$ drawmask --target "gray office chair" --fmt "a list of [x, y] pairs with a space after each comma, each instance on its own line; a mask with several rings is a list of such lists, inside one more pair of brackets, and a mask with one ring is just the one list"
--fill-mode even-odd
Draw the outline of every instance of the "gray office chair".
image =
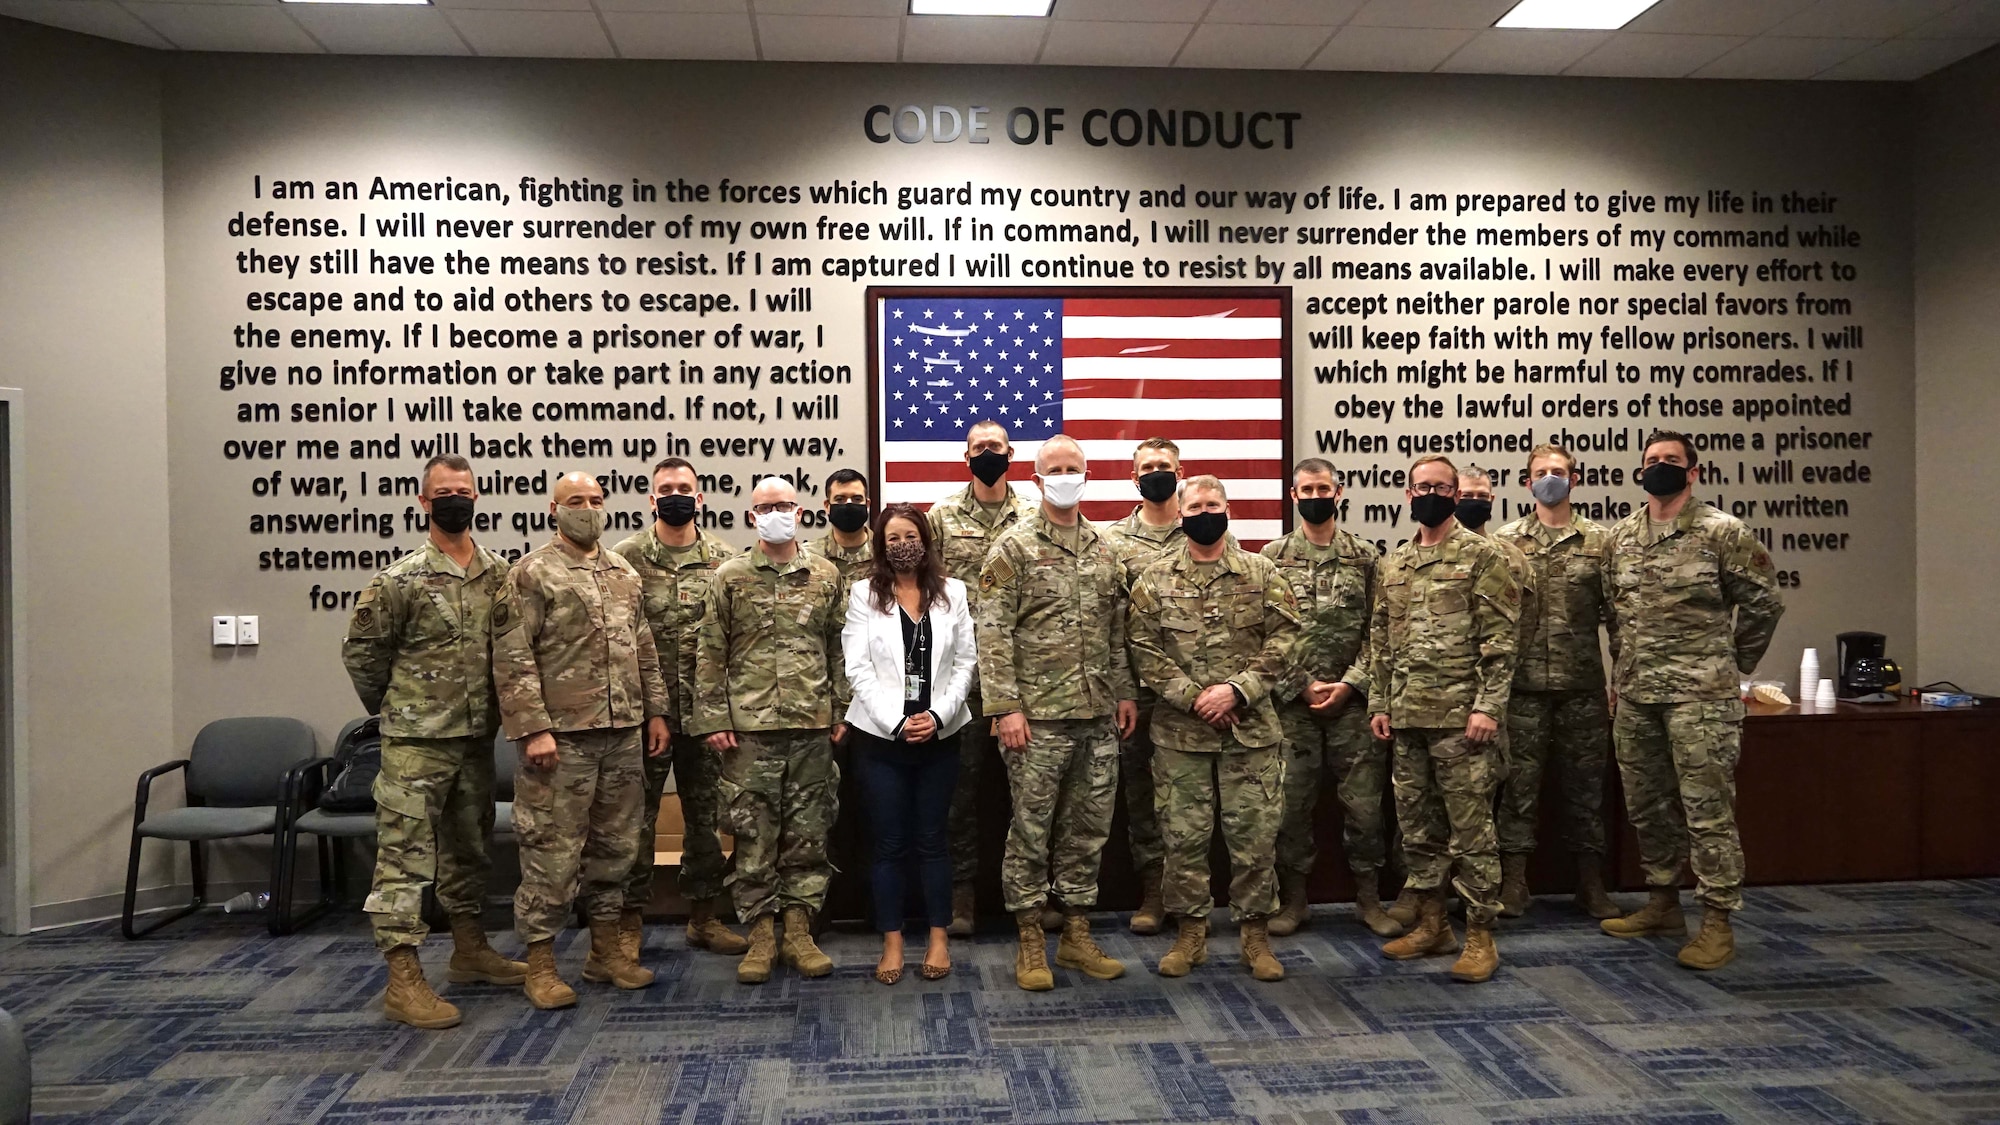
[[[122, 931], [129, 940], [146, 935], [203, 907], [207, 890], [203, 841], [276, 834], [284, 780], [291, 765], [316, 753], [313, 730], [300, 720], [280, 717], [246, 717], [211, 721], [198, 733], [188, 758], [171, 761], [143, 772], [138, 782], [122, 915]], [[134, 919], [142, 844], [148, 838], [186, 842], [190, 845], [193, 898], [189, 904], [142, 928], [135, 928]], [[187, 807], [162, 811], [149, 810], [150, 786], [161, 776], [184, 769]]]
[[27, 1125], [30, 1119], [31, 1097], [31, 1061], [24, 1037], [15, 1019], [5, 1009], [0, 1009], [0, 1125]]
[[[346, 852], [335, 840], [357, 839], [373, 841], [378, 833], [376, 812], [332, 813], [318, 806], [321, 791], [331, 782], [340, 759], [336, 756], [312, 757], [293, 765], [285, 777], [280, 804], [280, 821], [277, 844], [273, 854], [272, 899], [268, 928], [274, 936], [286, 936], [336, 906], [340, 889], [345, 886]], [[302, 914], [294, 914], [299, 834], [315, 835], [320, 887], [320, 898]], [[364, 716], [346, 723], [335, 741], [336, 748], [345, 746], [361, 727], [376, 720]]]

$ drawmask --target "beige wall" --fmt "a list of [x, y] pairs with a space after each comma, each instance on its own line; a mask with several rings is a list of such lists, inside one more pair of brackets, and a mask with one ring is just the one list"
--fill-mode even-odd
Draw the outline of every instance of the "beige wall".
[[1916, 416], [1919, 438], [1916, 475], [1918, 627], [1923, 681], [1950, 679], [1975, 692], [2000, 693], [2000, 604], [1993, 592], [1994, 524], [1985, 502], [2000, 491], [2000, 462], [1994, 458], [1994, 433], [2000, 418], [2000, 278], [1994, 270], [2000, 255], [2000, 210], [1996, 210], [1994, 184], [2000, 181], [2000, 152], [1994, 145], [1995, 123], [2000, 120], [2000, 52], [1990, 51], [1916, 84], [1914, 106], [1917, 143], [1915, 210]]
[[[0, 313], [0, 382], [25, 391], [28, 527], [17, 528], [20, 651], [27, 670], [28, 750], [31, 756], [33, 902], [37, 924], [103, 914], [122, 885], [134, 779], [142, 769], [175, 756], [171, 681], [160, 115], [157, 54], [0, 18]], [[162, 848], [145, 881], [159, 884], [168, 872]]]

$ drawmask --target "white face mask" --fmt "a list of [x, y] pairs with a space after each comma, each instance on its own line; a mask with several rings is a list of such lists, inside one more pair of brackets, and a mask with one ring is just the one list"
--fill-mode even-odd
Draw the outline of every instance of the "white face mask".
[[755, 514], [755, 530], [759, 538], [765, 542], [773, 544], [781, 544], [790, 542], [795, 538], [797, 526], [797, 515], [795, 511]]
[[1076, 507], [1082, 497], [1087, 481], [1087, 474], [1077, 473], [1048, 476], [1038, 476], [1043, 499], [1055, 508], [1068, 509]]

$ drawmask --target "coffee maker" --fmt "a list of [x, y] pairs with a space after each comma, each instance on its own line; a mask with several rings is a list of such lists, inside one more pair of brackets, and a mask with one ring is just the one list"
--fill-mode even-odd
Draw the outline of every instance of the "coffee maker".
[[1837, 634], [1836, 641], [1839, 697], [1850, 701], [1885, 702], [1893, 700], [1893, 694], [1900, 686], [1901, 674], [1896, 662], [1885, 657], [1886, 636], [1878, 633], [1856, 631]]

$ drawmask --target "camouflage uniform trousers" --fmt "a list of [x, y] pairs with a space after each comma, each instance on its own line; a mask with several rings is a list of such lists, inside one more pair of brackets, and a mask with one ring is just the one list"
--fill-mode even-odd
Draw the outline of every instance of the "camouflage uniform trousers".
[[1735, 699], [1661, 704], [1636, 703], [1619, 700], [1613, 733], [1629, 817], [1637, 834], [1644, 878], [1650, 888], [1679, 885], [1683, 860], [1690, 861], [1698, 882], [1697, 897], [1706, 905], [1729, 910], [1740, 909], [1744, 863], [1735, 815], [1735, 770], [1739, 758], [1743, 708]]
[[644, 910], [651, 902], [658, 815], [669, 771], [673, 771], [685, 827], [682, 862], [678, 882], [681, 894], [691, 902], [712, 899], [722, 894], [726, 863], [716, 831], [719, 820], [716, 794], [718, 762], [699, 737], [675, 734], [669, 753], [643, 758], [644, 780], [638, 853], [625, 889], [625, 909]]
[[1008, 777], [1013, 809], [1000, 873], [1005, 906], [1011, 912], [1040, 905], [1052, 894], [1068, 907], [1087, 908], [1096, 904], [1102, 851], [1109, 836], [1116, 802], [1119, 746], [1115, 725], [1110, 718], [1074, 720], [1029, 720], [1030, 740], [1020, 751], [1001, 751]]
[[1278, 909], [1274, 846], [1283, 813], [1286, 768], [1283, 747], [1247, 748], [1233, 746], [1220, 752], [1189, 753], [1158, 746], [1154, 747], [1153, 778], [1164, 848], [1163, 897], [1166, 909], [1173, 916], [1203, 918], [1211, 912], [1209, 856], [1219, 804], [1221, 829], [1230, 860], [1230, 900], [1232, 913], [1239, 922], [1267, 917]]
[[1389, 784], [1390, 744], [1373, 739], [1364, 702], [1356, 699], [1331, 720], [1318, 719], [1301, 700], [1279, 706], [1286, 742], [1285, 814], [1277, 839], [1277, 869], [1290, 874], [1309, 875], [1317, 859], [1312, 827], [1325, 773], [1330, 770], [1334, 774], [1336, 794], [1343, 808], [1342, 845], [1350, 869], [1360, 880], [1372, 877], [1387, 863], [1389, 830], [1384, 813], [1384, 796]]
[[515, 783], [515, 821], [523, 876], [515, 896], [516, 929], [525, 944], [554, 939], [566, 925], [571, 902], [580, 899], [592, 919], [616, 919], [623, 908], [626, 884], [640, 843], [641, 801], [644, 782], [642, 727], [624, 727], [556, 733], [557, 761], [553, 769], [536, 769], [523, 754]]
[[826, 729], [753, 732], [737, 732], [737, 747], [721, 754], [718, 790], [724, 824], [735, 838], [734, 867], [727, 879], [739, 917], [747, 923], [797, 904], [816, 912], [821, 909], [833, 871], [827, 844], [837, 817], [840, 773]]
[[976, 880], [979, 867], [978, 805], [982, 779], [992, 757], [998, 752], [998, 743], [991, 731], [992, 720], [981, 715], [981, 698], [975, 689], [968, 701], [973, 720], [961, 729], [959, 743], [960, 768], [952, 796], [948, 816], [948, 843], [954, 884], [969, 884]]
[[370, 914], [378, 950], [420, 945], [430, 930], [420, 916], [424, 887], [433, 886], [441, 907], [450, 915], [477, 915], [483, 907], [491, 867], [489, 845], [495, 822], [493, 737], [425, 739], [386, 737], [382, 743], [381, 770], [372, 788], [377, 805], [377, 858], [371, 891], [363, 908]]
[[1151, 872], [1157, 875], [1162, 868], [1164, 855], [1156, 808], [1157, 802], [1152, 773], [1153, 745], [1151, 738], [1150, 715], [1151, 701], [1141, 701], [1139, 724], [1130, 737], [1121, 739], [1119, 747], [1120, 777], [1123, 788], [1132, 865], [1142, 875]]
[[1496, 740], [1480, 747], [1467, 742], [1462, 728], [1402, 728], [1395, 731], [1392, 778], [1411, 890], [1430, 891], [1441, 887], [1449, 874], [1465, 905], [1469, 922], [1492, 923], [1500, 908], [1497, 890], [1500, 875], [1493, 807], [1501, 753]]
[[1553, 763], [1562, 789], [1564, 843], [1572, 855], [1603, 857], [1608, 853], [1602, 801], [1610, 755], [1610, 721], [1603, 689], [1575, 691], [1514, 691], [1510, 696], [1507, 721], [1509, 772], [1500, 789], [1497, 805], [1497, 837], [1501, 854], [1529, 854], [1535, 850], [1544, 771]]

